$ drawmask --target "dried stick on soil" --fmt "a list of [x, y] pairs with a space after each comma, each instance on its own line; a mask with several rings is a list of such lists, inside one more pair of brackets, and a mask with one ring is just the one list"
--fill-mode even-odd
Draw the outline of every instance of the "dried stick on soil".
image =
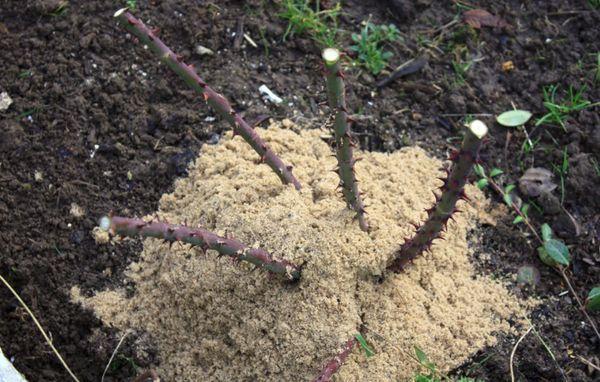
[[332, 113], [335, 113], [334, 128], [336, 147], [336, 155], [338, 162], [338, 167], [337, 171], [340, 178], [340, 185], [345, 200], [349, 208], [355, 211], [361, 230], [368, 231], [368, 224], [365, 217], [365, 210], [358, 187], [354, 169], [354, 165], [356, 161], [353, 157], [352, 143], [352, 139], [349, 127], [349, 119], [346, 104], [343, 78], [340, 62], [340, 53], [337, 49], [327, 48], [322, 53], [322, 57], [324, 61], [326, 73], [328, 102]]
[[118, 350], [121, 346], [125, 339], [129, 333], [129, 331], [126, 331], [119, 341], [116, 347], [113, 351], [105, 368], [101, 377], [101, 381], [99, 382], [104, 382], [105, 377], [108, 370], [113, 361], [114, 358], [117, 353]]
[[226, 99], [211, 88], [204, 81], [195, 71], [193, 66], [185, 64], [178, 55], [177, 55], [156, 36], [157, 31], [149, 28], [140, 20], [136, 18], [124, 8], [117, 11], [114, 15], [126, 29], [154, 51], [166, 65], [184, 80], [193, 90], [202, 95], [207, 104], [215, 110], [232, 126], [234, 135], [239, 134], [259, 155], [262, 161], [271, 167], [284, 184], [293, 184], [298, 191], [301, 187], [299, 181], [292, 175], [292, 167], [285, 164], [266, 144], [249, 124], [235, 111]]
[[475, 120], [469, 125], [462, 143], [461, 149], [450, 158], [454, 163], [448, 176], [441, 187], [442, 192], [441, 196], [436, 195], [436, 204], [428, 210], [428, 217], [424, 224], [419, 227], [415, 235], [411, 238], [406, 239], [388, 269], [397, 273], [402, 271], [407, 264], [424, 251], [429, 248], [434, 239], [438, 238], [455, 211], [457, 213], [456, 204], [459, 199], [466, 199], [464, 192], [464, 186], [477, 158], [482, 141], [488, 130], [485, 124], [479, 120]]
[[321, 372], [312, 382], [326, 382], [330, 381], [332, 376], [335, 374], [345, 361], [350, 354], [354, 347], [358, 343], [357, 339], [353, 336], [351, 339], [346, 342], [339, 353], [326, 364], [324, 368]]
[[104, 216], [99, 223], [101, 228], [117, 235], [129, 237], [151, 237], [161, 239], [169, 243], [180, 242], [186, 243], [205, 251], [209, 249], [217, 251], [221, 255], [229, 256], [237, 261], [246, 261], [259, 268], [281, 276], [290, 281], [297, 281], [300, 277], [300, 267], [288, 261], [281, 259], [276, 259], [268, 252], [260, 248], [249, 248], [240, 242], [234, 239], [222, 237], [201, 228], [190, 228], [184, 225], [175, 225], [164, 222], [156, 221], [147, 222], [141, 219], [112, 216]]
[[53, 344], [52, 340], [50, 339], [33, 313], [27, 305], [21, 298], [19, 295], [5, 279], [0, 275], [0, 281], [6, 286], [32, 319], [34, 323], [44, 338], [45, 340], [70, 376], [75, 382], [79, 382], [78, 378], [76, 377], [58, 351]]
[[510, 356], [510, 361], [509, 366], [510, 364], [510, 369], [511, 381], [513, 382], [515, 381], [514, 368], [514, 356], [519, 345], [522, 341], [530, 332], [533, 328], [533, 326], [530, 326], [530, 327], [518, 340], [512, 350]]

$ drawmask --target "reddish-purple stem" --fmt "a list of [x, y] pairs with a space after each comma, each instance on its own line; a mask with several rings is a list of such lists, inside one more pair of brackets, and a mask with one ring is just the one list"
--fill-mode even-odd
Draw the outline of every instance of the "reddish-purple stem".
[[270, 253], [260, 248], [250, 248], [235, 239], [223, 237], [201, 228], [191, 228], [184, 225], [176, 225], [158, 221], [147, 222], [138, 218], [130, 218], [115, 216], [103, 217], [100, 225], [104, 229], [109, 231], [113, 234], [130, 237], [151, 237], [161, 239], [169, 243], [180, 242], [186, 243], [205, 251], [209, 249], [217, 251], [221, 255], [229, 256], [238, 261], [244, 261], [254, 264], [257, 268], [264, 269], [272, 273], [281, 275], [292, 282], [300, 279], [300, 267], [286, 260], [274, 258]]
[[345, 361], [350, 354], [354, 347], [358, 343], [357, 338], [353, 337], [347, 341], [342, 348], [339, 353], [334, 356], [324, 367], [321, 372], [312, 382], [326, 382], [330, 381], [332, 376], [336, 373]]
[[136, 18], [125, 9], [118, 10], [114, 15], [126, 29], [147, 45], [159, 56], [161, 60], [187, 83], [190, 87], [203, 96], [204, 100], [232, 125], [234, 135], [239, 134], [259, 155], [262, 161], [271, 167], [284, 184], [293, 184], [298, 191], [301, 187], [299, 181], [292, 175], [292, 167], [285, 164], [266, 144], [249, 124], [234, 110], [226, 99], [211, 88], [204, 81], [195, 71], [192, 65], [188, 65], [158, 38], [155, 30], [151, 30], [140, 20]]
[[487, 134], [487, 127], [480, 121], [472, 121], [466, 132], [460, 151], [454, 153], [450, 159], [454, 162], [451, 170], [446, 179], [441, 179], [445, 183], [440, 187], [441, 195], [435, 195], [436, 201], [433, 207], [427, 210], [428, 218], [417, 230], [413, 238], [407, 238], [397, 253], [395, 258], [387, 268], [392, 271], [398, 273], [402, 271], [408, 263], [429, 248], [434, 240], [440, 237], [441, 232], [445, 229], [448, 221], [457, 210], [456, 205], [458, 200], [467, 198], [464, 192], [464, 187], [477, 158], [482, 139]]

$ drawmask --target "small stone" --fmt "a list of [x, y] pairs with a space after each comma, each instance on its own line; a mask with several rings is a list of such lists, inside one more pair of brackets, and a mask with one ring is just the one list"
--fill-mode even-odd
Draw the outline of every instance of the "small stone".
[[97, 244], [105, 244], [109, 242], [110, 241], [110, 237], [109, 233], [105, 230], [104, 230], [99, 227], [95, 227], [92, 231], [92, 236]]
[[12, 98], [9, 96], [7, 92], [4, 92], [0, 93], [0, 111], [3, 111], [8, 109], [9, 107], [13, 102]]
[[198, 45], [196, 48], [196, 53], [201, 56], [206, 55], [214, 55], [214, 53], [212, 50], [201, 45]]
[[507, 61], [502, 63], [502, 69], [505, 73], [506, 72], [513, 70], [515, 67], [513, 61]]
[[71, 215], [77, 218], [82, 218], [84, 215], [85, 217], [85, 211], [82, 207], [77, 204], [73, 202], [70, 207], [70, 211], [69, 211]]
[[34, 180], [39, 183], [43, 181], [43, 173], [40, 171], [35, 171], [34, 174]]

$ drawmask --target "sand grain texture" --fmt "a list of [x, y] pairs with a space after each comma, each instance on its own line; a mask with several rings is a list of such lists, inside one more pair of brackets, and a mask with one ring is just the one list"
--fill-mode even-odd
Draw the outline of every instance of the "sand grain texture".
[[440, 186], [441, 164], [418, 148], [406, 148], [392, 154], [358, 152], [357, 175], [368, 209], [371, 234], [362, 232], [336, 191], [337, 175], [331, 171], [337, 164], [319, 130], [301, 130], [299, 134], [276, 124], [260, 132], [269, 145], [288, 162], [303, 185], [301, 193], [281, 183], [266, 165], [257, 165], [256, 154], [239, 138], [226, 137], [216, 146], [205, 146], [186, 178], [177, 181], [174, 192], [161, 197], [159, 216], [172, 222], [194, 222], [221, 235], [230, 235], [250, 245], [263, 247], [275, 255], [304, 265], [301, 282], [289, 286], [258, 271], [250, 273], [250, 267], [178, 244], [171, 247], [154, 239], [146, 239], [140, 261], [131, 265], [127, 276], [137, 285], [133, 297], [127, 299], [122, 291], [101, 291], [88, 299], [73, 288], [74, 299], [92, 308], [105, 323], [120, 328], [147, 331], [155, 341], [161, 362], [157, 369], [165, 381], [290, 381], [311, 380], [330, 357], [364, 324], [387, 341], [367, 336], [377, 355], [367, 359], [357, 348], [335, 378], [342, 381], [384, 381], [409, 379], [419, 367], [408, 356], [418, 344], [443, 371], [459, 365], [480, 348], [495, 343], [494, 333], [512, 331], [506, 319], [524, 315], [519, 303], [500, 282], [473, 273], [466, 234], [484, 213], [486, 202], [481, 193], [470, 185], [467, 191], [473, 202], [450, 223], [445, 241], [435, 241], [431, 252], [419, 257], [405, 274], [387, 276], [382, 284], [375, 283], [373, 276], [381, 273], [394, 250], [415, 230], [409, 223], [421, 221], [434, 200], [432, 190]]

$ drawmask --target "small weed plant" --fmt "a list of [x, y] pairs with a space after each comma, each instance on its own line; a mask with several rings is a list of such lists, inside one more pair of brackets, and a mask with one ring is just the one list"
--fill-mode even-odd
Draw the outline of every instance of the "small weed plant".
[[536, 122], [536, 126], [544, 124], [559, 124], [566, 132], [566, 127], [565, 123], [568, 119], [570, 114], [575, 113], [590, 107], [600, 104], [600, 103], [595, 103], [593, 104], [589, 101], [584, 99], [583, 93], [585, 92], [587, 86], [584, 86], [577, 91], [573, 86], [569, 86], [567, 95], [567, 99], [562, 101], [558, 100], [557, 95], [558, 85], [551, 85], [543, 89], [544, 106], [548, 112]]
[[460, 377], [457, 379], [451, 378], [444, 374], [439, 371], [435, 363], [431, 362], [425, 352], [418, 347], [414, 346], [415, 354], [417, 360], [422, 367], [428, 371], [417, 373], [413, 378], [413, 382], [441, 382], [445, 381], [450, 382], [479, 382], [478, 380], [467, 377]]
[[332, 47], [336, 45], [336, 37], [338, 32], [337, 23], [337, 18], [342, 8], [339, 3], [330, 9], [321, 9], [320, 0], [313, 2], [309, 0], [284, 0], [282, 4], [284, 10], [279, 16], [288, 21], [288, 25], [283, 37], [284, 41], [288, 36], [301, 35], [307, 35], [315, 41], [322, 47]]
[[126, 0], [125, 3], [127, 8], [131, 10], [135, 10], [137, 6], [137, 0]]
[[399, 30], [393, 24], [385, 25], [376, 25], [367, 21], [360, 34], [352, 34], [352, 39], [355, 45], [350, 46], [350, 50], [357, 52], [358, 56], [358, 63], [375, 75], [379, 74], [387, 65], [389, 59], [393, 56], [392, 52], [386, 51], [383, 48], [386, 42], [393, 42], [400, 39]]

